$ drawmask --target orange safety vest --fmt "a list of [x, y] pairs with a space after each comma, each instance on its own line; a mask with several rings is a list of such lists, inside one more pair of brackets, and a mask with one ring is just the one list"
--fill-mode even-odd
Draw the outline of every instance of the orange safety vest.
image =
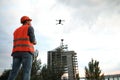
[[13, 51], [11, 52], [22, 51], [28, 51], [34, 53], [34, 49], [33, 45], [30, 41], [28, 34], [28, 29], [29, 25], [24, 25], [15, 30], [14, 35], [13, 47]]

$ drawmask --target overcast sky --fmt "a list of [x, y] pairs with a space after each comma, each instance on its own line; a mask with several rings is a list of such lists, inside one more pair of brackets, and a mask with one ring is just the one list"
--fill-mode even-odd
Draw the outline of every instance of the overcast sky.
[[[88, 65], [88, 62], [92, 60], [90, 59], [92, 58], [100, 62], [100, 67], [103, 73], [107, 74], [111, 74], [120, 73], [120, 59], [119, 55], [120, 51], [120, 0], [2, 0], [0, 3], [0, 43], [1, 41], [0, 50], [0, 71], [11, 68], [12, 60], [11, 53], [12, 49], [13, 35], [14, 30], [18, 27], [21, 26], [20, 22], [20, 18], [25, 15], [26, 15], [33, 19], [32, 24], [33, 28], [34, 26], [36, 38], [38, 44], [34, 47], [39, 50], [39, 57], [42, 61], [43, 64], [48, 62], [47, 61], [47, 51], [51, 50], [59, 46], [60, 44], [60, 39], [65, 39], [64, 43], [69, 45], [68, 46], [68, 50], [73, 50], [77, 53], [79, 66], [79, 71], [81, 76], [84, 76], [84, 67]], [[57, 19], [61, 19], [66, 20], [62, 23], [65, 25], [56, 25], [56, 21]]]

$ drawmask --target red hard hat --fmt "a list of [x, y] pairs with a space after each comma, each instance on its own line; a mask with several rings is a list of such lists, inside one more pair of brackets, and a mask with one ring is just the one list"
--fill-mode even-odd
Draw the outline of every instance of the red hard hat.
[[33, 20], [28, 17], [29, 16], [24, 16], [22, 17], [21, 18], [21, 23], [22, 23], [26, 21], [31, 21]]

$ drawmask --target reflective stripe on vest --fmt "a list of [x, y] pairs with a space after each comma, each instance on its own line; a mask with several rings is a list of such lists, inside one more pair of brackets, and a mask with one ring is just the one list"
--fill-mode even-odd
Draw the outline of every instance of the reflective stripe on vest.
[[34, 47], [26, 44], [19, 44], [17, 45], [16, 45], [12, 48], [21, 47], [27, 47], [32, 48]]
[[[27, 44], [16, 44], [18, 45], [14, 45], [13, 48], [18, 47], [28, 47], [32, 48], [34, 47]], [[21, 41], [29, 41], [29, 38], [17, 38], [19, 39], [15, 39], [14, 42], [15, 43]]]
[[15, 39], [14, 42], [21, 40], [21, 41], [28, 40], [30, 39], [27, 38], [17, 38], [19, 39]]

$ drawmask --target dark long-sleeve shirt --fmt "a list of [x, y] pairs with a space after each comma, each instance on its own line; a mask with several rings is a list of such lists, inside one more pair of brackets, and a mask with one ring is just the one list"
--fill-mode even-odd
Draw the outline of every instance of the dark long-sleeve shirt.
[[28, 29], [28, 35], [30, 39], [31, 44], [32, 43], [36, 42], [34, 32], [34, 30], [32, 26], [31, 25]]
[[[31, 25], [28, 29], [28, 35], [30, 39], [31, 44], [32, 43], [36, 42], [34, 31], [34, 29]], [[12, 53], [13, 58], [14, 57], [18, 57], [22, 56], [21, 52], [23, 51], [19, 52], [16, 52]], [[29, 53], [30, 53], [30, 52], [29, 51]], [[31, 52], [31, 54], [32, 54], [32, 53]]]

